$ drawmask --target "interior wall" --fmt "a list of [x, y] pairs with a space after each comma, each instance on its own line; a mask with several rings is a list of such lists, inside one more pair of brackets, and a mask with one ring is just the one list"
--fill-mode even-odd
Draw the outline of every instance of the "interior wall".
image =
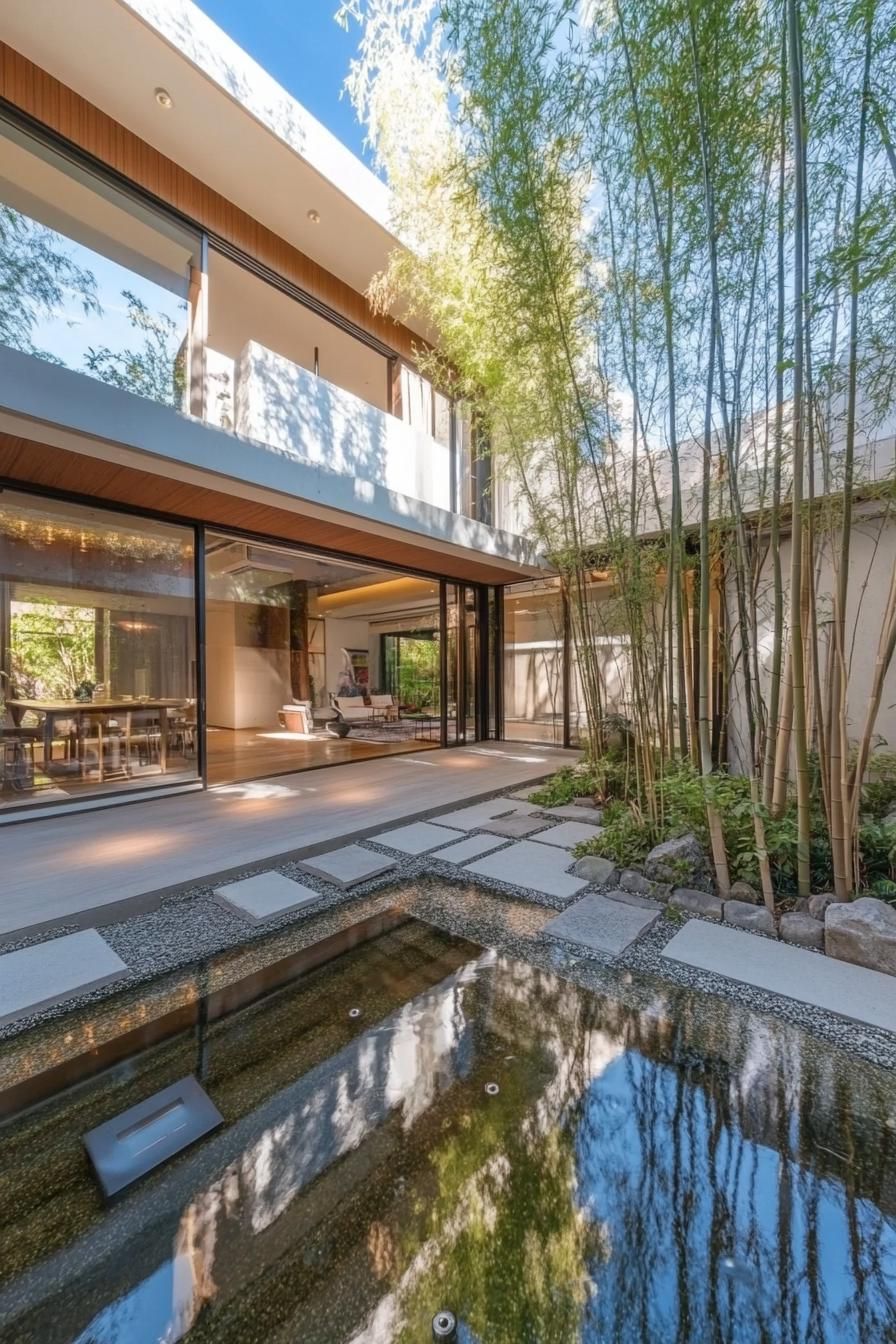
[[[358, 618], [343, 618], [325, 617], [326, 648], [326, 683], [327, 701], [330, 693], [337, 693], [345, 662], [342, 649], [367, 649], [370, 658], [369, 621]], [[370, 685], [375, 687], [378, 676], [377, 667], [371, 660], [369, 664], [370, 672]]]
[[383, 356], [236, 263], [211, 249], [209, 259], [208, 330], [206, 407], [208, 420], [225, 428], [233, 427], [236, 401], [236, 367], [249, 340], [314, 373], [317, 349], [319, 376], [383, 411], [387, 410], [388, 362]]
[[225, 602], [210, 599], [207, 605], [206, 617], [207, 672], [206, 677], [207, 723], [211, 726], [231, 729], [260, 728], [275, 729], [278, 725], [278, 711], [291, 695], [288, 631], [284, 608], [257, 606], [253, 604]]

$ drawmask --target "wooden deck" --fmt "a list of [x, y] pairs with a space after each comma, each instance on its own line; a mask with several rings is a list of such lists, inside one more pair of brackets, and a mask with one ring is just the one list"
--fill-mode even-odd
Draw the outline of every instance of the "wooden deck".
[[514, 789], [578, 757], [578, 753], [545, 746], [493, 742], [449, 749], [426, 750], [250, 782], [217, 786], [207, 791], [171, 796], [128, 805], [21, 822], [0, 831], [3, 877], [0, 883], [0, 940], [10, 941], [14, 933], [27, 928], [112, 922], [141, 900], [151, 905], [159, 892], [297, 850], [311, 851], [337, 839], [350, 840], [400, 819], [428, 814], [501, 789]]

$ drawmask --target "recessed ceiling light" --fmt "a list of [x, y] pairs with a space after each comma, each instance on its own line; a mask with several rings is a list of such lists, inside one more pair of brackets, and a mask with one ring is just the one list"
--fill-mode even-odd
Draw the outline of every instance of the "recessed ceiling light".
[[318, 211], [312, 208], [307, 211], [307, 219], [313, 224], [318, 224], [320, 221], [320, 215]]
[[169, 92], [164, 87], [157, 87], [154, 92], [154, 96], [159, 106], [166, 110], [170, 110], [173, 106], [173, 99]]

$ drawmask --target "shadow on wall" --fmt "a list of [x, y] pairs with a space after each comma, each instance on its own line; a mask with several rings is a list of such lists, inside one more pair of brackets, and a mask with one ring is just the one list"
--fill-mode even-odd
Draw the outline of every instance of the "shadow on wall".
[[[390, 508], [430, 533], [459, 545], [483, 550], [483, 527], [477, 521], [450, 512], [450, 450], [431, 437], [255, 342], [247, 342], [236, 364], [233, 429], [241, 437], [255, 441], [283, 457], [354, 481], [354, 502], [372, 507], [378, 489], [388, 491]], [[510, 548], [521, 562], [531, 562], [528, 543], [516, 538], [518, 544]]]

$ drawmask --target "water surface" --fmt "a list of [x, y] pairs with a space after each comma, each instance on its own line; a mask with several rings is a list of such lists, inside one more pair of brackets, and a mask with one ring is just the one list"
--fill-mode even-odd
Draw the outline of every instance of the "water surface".
[[[190, 1023], [175, 1017], [150, 1045], [11, 1120], [0, 1131], [0, 1340], [26, 1344], [171, 1344], [180, 1339], [254, 1344], [421, 1344], [438, 1309], [453, 1309], [467, 1344], [799, 1344], [885, 1344], [896, 1339], [896, 1132], [891, 1079], [790, 1027], [656, 982], [644, 995], [599, 996], [557, 976], [397, 915], [354, 934], [361, 942], [311, 970], [307, 962], [205, 1002]], [[223, 1127], [108, 1206], [103, 1202], [79, 1141], [85, 1131], [189, 1072], [195, 1072], [226, 1119]]]

